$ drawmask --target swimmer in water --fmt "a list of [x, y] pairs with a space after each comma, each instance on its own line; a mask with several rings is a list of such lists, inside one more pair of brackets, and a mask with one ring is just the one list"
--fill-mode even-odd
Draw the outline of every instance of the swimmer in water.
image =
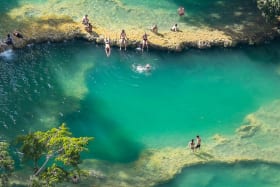
[[136, 71], [140, 73], [145, 72], [149, 72], [151, 69], [151, 65], [149, 64], [144, 65], [146, 66], [137, 65], [136, 67]]

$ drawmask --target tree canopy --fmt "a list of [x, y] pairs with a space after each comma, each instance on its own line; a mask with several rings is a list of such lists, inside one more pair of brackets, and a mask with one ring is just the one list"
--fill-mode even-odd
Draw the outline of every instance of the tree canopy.
[[258, 6], [259, 8], [262, 12], [265, 17], [269, 19], [274, 19], [279, 16], [280, 16], [280, 0], [257, 0]]
[[14, 169], [14, 162], [12, 158], [9, 153], [8, 148], [9, 150], [9, 144], [6, 142], [1, 142], [0, 140], [0, 176], [1, 186], [7, 186], [9, 177]]
[[[33, 183], [40, 185], [53, 185], [60, 182], [72, 180], [77, 180], [84, 173], [78, 166], [81, 162], [81, 158], [80, 153], [88, 150], [87, 148], [88, 142], [94, 138], [90, 137], [72, 137], [72, 134], [64, 123], [60, 127], [51, 129], [46, 131], [38, 131], [31, 133], [27, 135], [20, 136], [17, 141], [23, 154], [23, 159], [33, 161], [34, 168]], [[38, 164], [43, 163], [40, 165]]]

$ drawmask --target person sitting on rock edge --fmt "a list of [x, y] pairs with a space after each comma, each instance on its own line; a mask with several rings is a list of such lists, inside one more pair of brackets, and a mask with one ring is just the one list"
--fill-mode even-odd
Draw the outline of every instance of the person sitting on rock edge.
[[171, 31], [175, 32], [179, 31], [177, 23], [176, 24], [172, 26]]
[[90, 33], [92, 32], [92, 24], [90, 23], [89, 22], [87, 26], [86, 24], [85, 30]]
[[13, 45], [13, 41], [11, 35], [9, 34], [7, 34], [7, 37], [5, 43], [8, 45]]
[[82, 24], [86, 25], [90, 24], [89, 23], [88, 15], [85, 15], [82, 20]]
[[18, 38], [23, 39], [23, 35], [17, 31], [15, 31], [14, 30], [13, 35]]
[[154, 24], [151, 28], [151, 31], [157, 34], [158, 32], [158, 28], [156, 23], [155, 26]]

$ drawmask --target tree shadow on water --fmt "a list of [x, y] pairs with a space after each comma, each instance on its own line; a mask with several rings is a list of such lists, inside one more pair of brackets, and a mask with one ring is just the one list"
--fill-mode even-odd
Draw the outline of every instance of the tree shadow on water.
[[102, 112], [106, 111], [106, 107], [100, 99], [94, 98], [92, 96], [84, 99], [81, 103], [81, 110], [75, 114], [71, 114], [66, 117], [66, 121], [75, 136], [93, 136], [94, 139], [89, 148], [90, 150], [90, 158], [94, 157], [95, 158], [109, 161], [114, 162], [120, 162], [125, 163], [137, 160], [140, 154], [144, 147], [143, 145], [135, 141], [132, 136], [123, 129], [120, 124], [119, 124]]

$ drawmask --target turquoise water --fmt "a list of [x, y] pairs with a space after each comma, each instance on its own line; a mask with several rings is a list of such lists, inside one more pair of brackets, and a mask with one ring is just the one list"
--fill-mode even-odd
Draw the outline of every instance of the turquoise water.
[[[46, 129], [66, 122], [76, 136], [94, 136], [95, 140], [90, 146], [90, 152], [84, 156], [88, 158], [95, 158], [112, 162], [128, 162], [136, 160], [144, 149], [155, 148], [186, 146], [187, 142], [197, 134], [202, 136], [205, 143], [214, 133], [232, 134], [240, 125], [247, 114], [256, 111], [259, 107], [279, 98], [280, 88], [276, 86], [279, 81], [279, 44], [275, 44], [254, 48], [198, 50], [192, 50], [182, 53], [151, 52], [142, 54], [134, 50], [123, 52], [113, 49], [111, 56], [107, 58], [102, 47], [89, 43], [76, 41], [57, 44], [50, 44], [30, 46], [25, 49], [4, 52], [0, 56], [0, 82], [1, 104], [0, 120], [1, 126], [1, 137], [5, 139], [13, 139], [16, 135], [26, 133], [31, 130], [40, 129]], [[152, 67], [150, 72], [137, 72], [135, 66], [150, 63]], [[232, 187], [240, 182], [233, 180], [229, 182]], [[214, 167], [214, 171], [221, 172], [220, 167]], [[201, 169], [207, 175], [208, 169]]]
[[[280, 66], [279, 62], [280, 56], [279, 44], [275, 43], [254, 48], [244, 47], [233, 49], [190, 50], [182, 53], [172, 53], [153, 51], [143, 53], [133, 50], [123, 52], [113, 49], [111, 56], [107, 59], [102, 46], [80, 41], [69, 41], [64, 43], [56, 44], [31, 45], [23, 49], [0, 53], [0, 139], [13, 140], [18, 134], [25, 134], [30, 131], [47, 129], [66, 122], [75, 136], [94, 136], [95, 140], [90, 145], [90, 152], [83, 155], [84, 157], [108, 161], [108, 164], [127, 163], [137, 160], [142, 152], [150, 148], [183, 147], [199, 133], [205, 145], [215, 133], [231, 135], [240, 125], [246, 115], [279, 98]], [[91, 0], [77, 1], [51, 0], [23, 0], [1, 1], [0, 16], [6, 20], [5, 13], [21, 14], [16, 19], [20, 23], [23, 18], [22, 14], [34, 17], [46, 14], [68, 15], [78, 22], [85, 13], [90, 15], [90, 20], [110, 31], [123, 28], [137, 28], [146, 29], [156, 22], [159, 26], [160, 32], [168, 29], [177, 21], [181, 29], [187, 29], [197, 26], [224, 29], [229, 26], [248, 23], [260, 18], [254, 15], [257, 10], [253, 1], [207, 0], [169, 0], [155, 1], [117, 0], [109, 1]], [[162, 186], [184, 186], [277, 186], [280, 180], [272, 177], [278, 175], [279, 166], [261, 163], [244, 163], [236, 165], [212, 164], [188, 168], [173, 180]], [[187, 15], [183, 18], [179, 18], [176, 11], [181, 4], [186, 8]], [[136, 67], [150, 63], [152, 67], [151, 72], [139, 72]], [[0, 33], [11, 32], [5, 27], [0, 27]], [[22, 6], [31, 4], [32, 8], [21, 10]]]
[[[89, 156], [107, 160], [125, 162], [135, 160], [141, 151], [146, 148], [159, 148], [169, 146], [185, 146], [188, 141], [198, 133], [206, 139], [216, 133], [232, 134], [240, 125], [247, 114], [255, 111], [261, 106], [279, 97], [280, 88], [276, 86], [280, 78], [277, 72], [279, 52], [276, 44], [254, 49], [247, 48], [233, 50], [215, 49], [206, 51], [192, 50], [181, 54], [173, 53], [169, 54], [160, 52], [141, 53], [130, 51], [124, 53], [114, 49], [110, 58], [105, 57], [103, 49], [99, 46], [95, 47], [92, 43], [76, 42], [69, 42], [61, 44], [54, 44], [35, 46], [31, 46], [25, 49], [7, 52], [1, 55], [1, 136], [11, 138], [15, 135], [34, 129], [45, 129], [66, 121], [75, 135], [93, 136], [97, 139], [92, 145], [92, 152]], [[152, 70], [148, 73], [139, 73], [133, 68], [138, 65], [144, 65], [148, 63], [152, 65]]]

